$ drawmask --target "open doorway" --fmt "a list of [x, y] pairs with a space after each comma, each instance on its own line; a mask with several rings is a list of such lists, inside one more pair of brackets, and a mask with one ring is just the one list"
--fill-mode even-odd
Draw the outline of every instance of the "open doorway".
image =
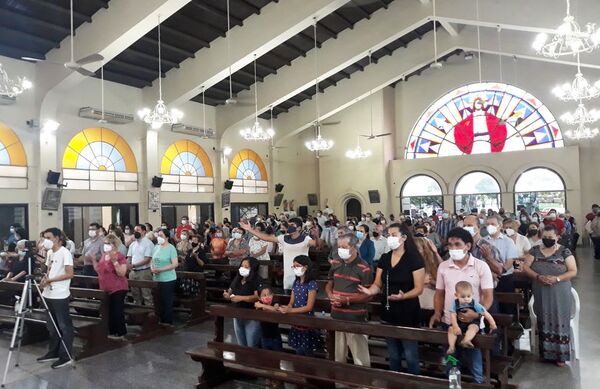
[[346, 201], [345, 208], [346, 218], [356, 217], [356, 218], [360, 219], [362, 212], [362, 206], [359, 200], [353, 197], [351, 197]]

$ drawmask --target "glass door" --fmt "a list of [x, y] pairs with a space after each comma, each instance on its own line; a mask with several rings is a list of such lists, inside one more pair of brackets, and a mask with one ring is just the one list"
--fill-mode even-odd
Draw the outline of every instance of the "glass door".
[[37, 239], [38, 233], [31, 234], [28, 228], [28, 206], [25, 204], [0, 204], [0, 238], [3, 243], [7, 242], [10, 232], [9, 230], [11, 225], [19, 224], [30, 235], [27, 237], [22, 238]]

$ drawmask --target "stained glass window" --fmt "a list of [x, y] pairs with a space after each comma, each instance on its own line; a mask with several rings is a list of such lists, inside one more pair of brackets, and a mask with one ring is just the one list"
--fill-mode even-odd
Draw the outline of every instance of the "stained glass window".
[[462, 209], [466, 211], [476, 208], [480, 210], [483, 209], [491, 209], [497, 211], [500, 207], [501, 200], [500, 197], [500, 188], [498, 183], [492, 176], [487, 173], [481, 172], [470, 172], [461, 177], [456, 185], [455, 192], [455, 211]]
[[161, 191], [182, 192], [214, 192], [214, 182], [212, 165], [208, 156], [201, 146], [190, 140], [179, 140], [168, 147], [162, 159], [161, 168], [161, 173], [163, 180]]
[[243, 149], [234, 156], [230, 168], [230, 177], [233, 181], [233, 186], [231, 191], [234, 193], [268, 193], [268, 180], [265, 166], [259, 155], [250, 149]]
[[28, 171], [27, 164], [27, 160], [24, 148], [20, 140], [14, 131], [2, 123], [0, 123], [0, 188], [23, 189], [27, 189], [27, 175]]
[[97, 127], [86, 129], [76, 134], [69, 142], [63, 156], [63, 173], [64, 181], [67, 185], [66, 189], [92, 190], [108, 190], [112, 191], [125, 190], [136, 191], [138, 187], [137, 166], [134, 154], [126, 141], [119, 135], [110, 129]]
[[563, 147], [563, 138], [558, 123], [547, 107], [531, 94], [519, 88], [507, 84], [488, 82], [467, 85], [451, 91], [431, 105], [419, 118], [410, 135], [406, 147], [405, 158], [409, 159], [448, 156]]
[[443, 210], [443, 204], [442, 189], [436, 180], [429, 176], [425, 175], [418, 175], [410, 178], [403, 184], [401, 195], [401, 201], [402, 211], [410, 211], [412, 216], [425, 213], [431, 216], [433, 209], [437, 212]]
[[545, 168], [533, 168], [522, 173], [515, 183], [515, 202], [517, 210], [523, 208], [529, 213], [537, 212], [545, 214], [551, 209], [555, 209], [559, 212], [564, 212], [566, 207], [566, 196], [564, 183], [560, 176], [552, 170]]

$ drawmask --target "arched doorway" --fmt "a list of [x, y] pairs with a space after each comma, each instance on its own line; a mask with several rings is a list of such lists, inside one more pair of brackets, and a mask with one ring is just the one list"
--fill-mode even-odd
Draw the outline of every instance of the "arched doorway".
[[359, 200], [353, 197], [351, 197], [346, 201], [345, 208], [346, 214], [346, 218], [355, 217], [360, 219], [362, 212], [362, 208], [361, 204]]

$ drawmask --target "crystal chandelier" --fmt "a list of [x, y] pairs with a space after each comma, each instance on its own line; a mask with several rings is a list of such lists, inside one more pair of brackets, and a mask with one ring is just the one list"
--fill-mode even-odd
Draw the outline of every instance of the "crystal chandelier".
[[321, 137], [321, 124], [319, 120], [320, 115], [319, 106], [319, 89], [318, 66], [317, 27], [317, 20], [315, 16], [313, 27], [314, 40], [315, 58], [314, 68], [315, 72], [315, 97], [316, 115], [316, 119], [313, 125], [316, 130], [316, 138], [305, 143], [305, 145], [310, 151], [315, 152], [330, 150], [334, 144], [333, 140], [325, 139]]
[[598, 135], [598, 129], [588, 127], [585, 125], [593, 123], [600, 119], [600, 111], [593, 109], [588, 111], [580, 99], [579, 105], [574, 113], [568, 112], [561, 116], [561, 120], [569, 125], [577, 126], [574, 130], [572, 129], [564, 133], [569, 138], [577, 140], [580, 139], [590, 139]]
[[532, 47], [540, 54], [547, 57], [557, 58], [561, 56], [572, 55], [583, 52], [592, 52], [600, 43], [600, 30], [596, 29], [595, 24], [589, 23], [585, 25], [585, 30], [582, 30], [571, 14], [570, 16], [570, 1], [566, 0], [567, 8], [566, 16], [554, 35], [550, 41], [547, 33], [538, 33]]
[[152, 129], [159, 129], [164, 124], [171, 124], [178, 123], [183, 116], [182, 112], [175, 109], [169, 110], [162, 99], [162, 84], [161, 80], [162, 76], [161, 65], [161, 37], [160, 14], [158, 17], [158, 71], [159, 93], [159, 98], [156, 105], [152, 111], [148, 108], [144, 108], [138, 111], [138, 116], [146, 123], [150, 125]]
[[579, 101], [583, 99], [592, 99], [600, 96], [600, 80], [598, 80], [593, 84], [591, 84], [586, 80], [581, 72], [580, 60], [579, 59], [579, 54], [577, 54], [577, 72], [574, 79], [571, 84], [567, 83], [555, 87], [552, 91], [561, 101]]
[[356, 147], [354, 149], [346, 151], [345, 156], [350, 159], [364, 159], [370, 157], [372, 153], [371, 152], [370, 150], [363, 150], [360, 146], [359, 141], [360, 137], [359, 136]]
[[591, 139], [595, 137], [599, 134], [599, 130], [596, 128], [591, 128], [587, 127], [584, 123], [579, 123], [576, 129], [571, 129], [565, 132], [565, 136], [571, 139], [576, 140]]
[[253, 125], [249, 128], [241, 129], [240, 134], [245, 140], [250, 141], [269, 141], [274, 137], [275, 133], [273, 129], [271, 128], [264, 130], [260, 124], [258, 120], [258, 107], [257, 98], [258, 90], [256, 64], [256, 53], [254, 56], [254, 85], [255, 91], [254, 95], [255, 99], [255, 120]]
[[18, 77], [16, 81], [10, 78], [5, 70], [0, 63], [0, 95], [12, 98], [18, 96], [26, 90], [31, 89], [33, 85], [27, 78], [23, 77]]

